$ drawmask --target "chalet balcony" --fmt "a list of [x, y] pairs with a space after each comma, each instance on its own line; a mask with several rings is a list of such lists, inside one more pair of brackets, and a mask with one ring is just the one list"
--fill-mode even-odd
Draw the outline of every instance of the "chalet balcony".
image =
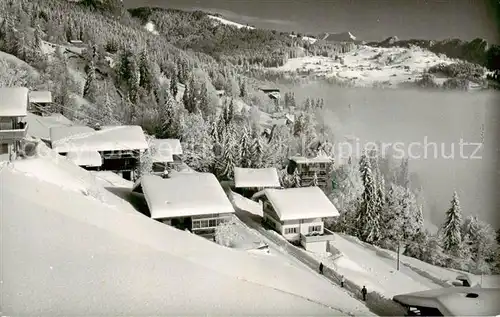
[[317, 242], [325, 242], [329, 241], [334, 240], [334, 233], [327, 229], [324, 229], [324, 233], [321, 234], [319, 233], [306, 234], [306, 235], [302, 234], [300, 235], [300, 239], [302, 244], [307, 244]]
[[0, 143], [13, 143], [22, 139], [25, 138], [27, 130], [27, 124], [22, 125], [18, 124], [15, 124], [13, 128], [9, 129], [5, 129], [1, 127], [0, 128]]

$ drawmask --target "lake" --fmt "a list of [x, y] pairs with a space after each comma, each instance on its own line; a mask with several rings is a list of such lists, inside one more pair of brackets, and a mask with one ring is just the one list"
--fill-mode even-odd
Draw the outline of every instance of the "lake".
[[[292, 88], [298, 101], [306, 97], [323, 98], [327, 109], [324, 116], [335, 133], [336, 141], [343, 141], [344, 135], [353, 135], [359, 138], [360, 147], [369, 142], [381, 142], [385, 144], [399, 142], [400, 154], [410, 155], [410, 171], [415, 174], [412, 178], [417, 186], [421, 185], [424, 189], [426, 201], [425, 212], [426, 224], [430, 229], [441, 224], [454, 190], [458, 192], [464, 216], [474, 214], [498, 228], [500, 224], [497, 210], [500, 206], [498, 197], [500, 167], [498, 158], [500, 118], [499, 105], [500, 93], [492, 91], [476, 92], [433, 92], [418, 90], [374, 89], [366, 88], [341, 88], [324, 83], [314, 82]], [[480, 144], [484, 128], [484, 145], [477, 151], [478, 145], [462, 145], [462, 153], [459, 141]], [[430, 143], [436, 143], [436, 147]]]

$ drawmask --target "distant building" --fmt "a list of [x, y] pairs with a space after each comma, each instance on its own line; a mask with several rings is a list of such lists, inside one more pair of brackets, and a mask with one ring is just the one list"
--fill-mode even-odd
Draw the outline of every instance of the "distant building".
[[27, 124], [22, 120], [27, 116], [28, 98], [29, 90], [24, 87], [15, 87], [11, 88], [0, 88], [0, 160], [11, 160], [18, 152], [21, 140], [26, 137], [27, 129]]
[[281, 188], [279, 176], [277, 171], [275, 167], [269, 168], [259, 168], [259, 169], [235, 167], [234, 172], [234, 182], [235, 192], [241, 194], [245, 197], [249, 198], [259, 191], [266, 188]]
[[281, 89], [275, 88], [266, 87], [264, 88], [259, 88], [259, 90], [260, 90], [266, 94], [274, 102], [277, 107], [279, 106], [279, 100], [281, 99], [280, 90]]
[[300, 156], [290, 157], [287, 170], [288, 174], [292, 175], [297, 172], [300, 178], [301, 182], [301, 186], [310, 186], [313, 182], [315, 173], [318, 181], [318, 186], [323, 189], [327, 187], [329, 179], [328, 170], [333, 166], [334, 162], [333, 158], [326, 156], [320, 156], [313, 158], [308, 158]]
[[408, 316], [498, 316], [500, 313], [500, 304], [498, 299], [500, 298], [500, 289], [496, 288], [464, 287], [447, 287], [442, 288], [404, 294], [394, 296], [392, 300], [403, 306], [406, 311]]
[[[128, 180], [132, 180], [134, 176], [134, 172], [139, 165], [142, 153], [148, 149], [148, 145], [143, 131], [140, 126], [114, 126], [102, 127], [99, 131], [85, 126], [71, 126], [69, 127], [55, 127], [50, 130], [51, 145], [53, 150], [76, 161], [77, 165], [91, 169], [106, 171], [112, 171], [122, 175], [122, 177]], [[97, 163], [97, 152], [102, 159], [102, 166], [95, 166]]]
[[232, 205], [218, 181], [214, 175], [209, 173], [203, 173], [194, 172], [190, 173], [174, 173], [167, 178], [163, 178], [153, 175], [146, 175], [140, 178], [134, 186], [133, 192], [143, 194], [148, 208], [149, 215], [151, 218], [181, 230], [186, 230], [209, 239], [213, 239], [215, 235], [215, 229], [221, 223], [230, 220], [233, 216], [234, 210]]
[[40, 116], [51, 112], [51, 105], [53, 101], [52, 99], [52, 95], [50, 91], [29, 91], [29, 111], [32, 113]]
[[84, 42], [81, 40], [70, 40], [69, 43], [74, 46], [80, 47], [84, 46]]
[[263, 200], [263, 221], [274, 229], [286, 239], [292, 242], [300, 243], [305, 249], [314, 252], [323, 253], [328, 250], [327, 242], [333, 239], [333, 234], [324, 228], [324, 220], [328, 218], [339, 217], [339, 212], [319, 187], [304, 187], [302, 188], [274, 189], [266, 189], [261, 192], [254, 195], [253, 200]]

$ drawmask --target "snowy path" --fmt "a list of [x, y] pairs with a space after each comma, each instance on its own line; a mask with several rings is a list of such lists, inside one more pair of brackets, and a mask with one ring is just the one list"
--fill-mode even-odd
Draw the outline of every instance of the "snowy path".
[[[250, 228], [258, 232], [269, 244], [270, 248], [279, 250], [284, 253], [293, 257], [296, 263], [307, 267], [312, 274], [318, 276], [317, 269], [318, 271], [319, 262], [305, 252], [292, 245], [273, 232], [263, 228], [260, 223], [256, 222], [249, 213], [238, 209], [236, 212], [237, 217]], [[345, 306], [350, 307], [349, 302], [353, 302], [359, 305], [364, 305], [365, 303], [360, 302], [361, 296], [354, 291], [345, 288], [343, 289], [339, 288], [340, 281], [325, 266], [324, 276], [322, 277], [332, 284], [332, 287], [338, 288], [339, 293], [345, 296]], [[373, 314], [387, 316], [398, 316], [402, 314], [401, 311], [393, 309], [387, 309], [387, 307], [375, 307], [380, 305], [375, 302], [371, 303], [368, 299], [366, 303], [367, 311], [362, 315]]]
[[365, 244], [352, 237], [336, 234], [334, 239], [331, 245], [346, 256], [332, 263], [336, 271], [351, 278], [353, 282], [360, 286], [365, 285], [367, 289], [375, 291], [389, 298], [399, 294], [419, 291], [423, 291], [429, 289], [441, 288], [441, 285], [436, 284], [418, 274], [409, 268], [401, 264], [398, 272], [396, 260], [390, 260], [383, 256], [383, 251]]

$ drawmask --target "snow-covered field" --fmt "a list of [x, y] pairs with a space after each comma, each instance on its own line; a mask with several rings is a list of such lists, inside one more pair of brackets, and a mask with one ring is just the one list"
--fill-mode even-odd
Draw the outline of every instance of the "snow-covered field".
[[[2, 201], [2, 290], [2, 310], [6, 315], [50, 314], [121, 315], [200, 315], [204, 314], [225, 315], [345, 315], [349, 313], [371, 315], [366, 307], [323, 278], [296, 264], [273, 257], [225, 248], [200, 237], [166, 226], [139, 213], [125, 200], [109, 191], [90, 173], [57, 156], [42, 145], [44, 156], [1, 165], [0, 177], [7, 186], [0, 186]], [[98, 178], [117, 183], [106, 175], [98, 174]]]
[[378, 84], [395, 87], [401, 83], [414, 81], [422, 75], [423, 71], [430, 67], [441, 63], [450, 64], [457, 61], [443, 56], [439, 56], [429, 51], [419, 48], [377, 48], [366, 46], [361, 46], [356, 49], [344, 54], [339, 54], [337, 59], [332, 57], [313, 56], [294, 58], [288, 59], [285, 65], [272, 69], [277, 71], [306, 73], [320, 76], [328, 78], [335, 78], [341, 81], [348, 82], [356, 86], [372, 86]]
[[235, 27], [239, 29], [244, 28], [250, 29], [254, 29], [256, 28], [246, 25], [242, 24], [228, 20], [224, 18], [212, 15], [208, 15], [208, 17], [214, 20], [214, 22], [219, 23], [221, 24]]

